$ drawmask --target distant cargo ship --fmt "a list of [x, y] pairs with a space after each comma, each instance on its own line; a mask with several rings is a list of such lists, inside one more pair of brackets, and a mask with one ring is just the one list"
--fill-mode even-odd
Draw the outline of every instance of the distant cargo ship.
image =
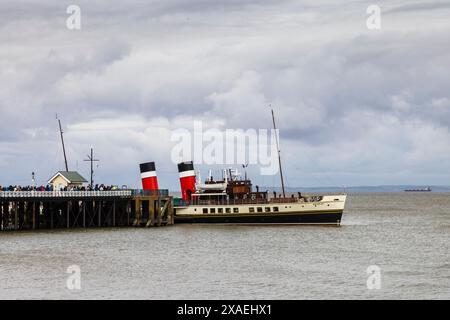
[[407, 192], [430, 192], [433, 190], [429, 187], [425, 188], [417, 189], [407, 189], [403, 191]]

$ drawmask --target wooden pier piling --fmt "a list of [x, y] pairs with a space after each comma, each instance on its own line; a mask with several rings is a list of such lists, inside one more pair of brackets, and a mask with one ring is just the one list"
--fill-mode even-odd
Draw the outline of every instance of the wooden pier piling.
[[135, 197], [135, 220], [133, 224], [135, 226], [156, 227], [169, 225], [173, 224], [173, 206], [169, 205], [172, 203], [172, 198], [168, 196], [162, 196], [144, 195]]

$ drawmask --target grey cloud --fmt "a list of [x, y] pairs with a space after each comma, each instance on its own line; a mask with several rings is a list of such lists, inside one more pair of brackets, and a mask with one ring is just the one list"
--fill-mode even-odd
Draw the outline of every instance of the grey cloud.
[[425, 4], [422, 0], [421, 2], [415, 3], [411, 3], [400, 5], [391, 9], [385, 10], [385, 14], [402, 13], [407, 12], [426, 11], [433, 10], [448, 9], [450, 8], [450, 4], [446, 1], [427, 1]]
[[[444, 165], [450, 156], [449, 144], [450, 106], [448, 68], [450, 64], [448, 37], [450, 24], [416, 26], [407, 20], [411, 11], [397, 11], [396, 24], [374, 33], [365, 29], [365, 9], [370, 2], [294, 1], [203, 1], [132, 1], [79, 2], [86, 20], [80, 32], [71, 32], [65, 29], [65, 8], [70, 2], [49, 1], [38, 7], [31, 1], [20, 4], [10, 1], [1, 3], [0, 46], [0, 109], [3, 124], [0, 128], [0, 184], [27, 181], [30, 170], [37, 170], [42, 178], [58, 169], [62, 162], [54, 114], [58, 112], [65, 124], [71, 167], [86, 170], [82, 161], [90, 145], [94, 144], [101, 160], [97, 178], [108, 183], [139, 185], [136, 163], [150, 159], [157, 160], [163, 184], [176, 187], [176, 169], [170, 161], [170, 131], [179, 127], [191, 127], [193, 119], [200, 118], [220, 128], [271, 128], [269, 103], [275, 108], [281, 133], [286, 165], [291, 184], [315, 185], [325, 183], [321, 176], [327, 175], [340, 184], [400, 183], [414, 178], [419, 183], [426, 177], [436, 175], [430, 183], [439, 183], [450, 176]], [[446, 16], [437, 9], [426, 14], [440, 19]], [[262, 178], [256, 181], [261, 185], [274, 178]], [[396, 1], [402, 7], [408, 6], [407, 1]]]

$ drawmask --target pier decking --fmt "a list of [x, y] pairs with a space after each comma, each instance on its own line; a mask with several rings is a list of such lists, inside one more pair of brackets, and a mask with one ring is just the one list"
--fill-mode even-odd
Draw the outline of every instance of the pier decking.
[[164, 226], [173, 224], [173, 202], [166, 189], [151, 192], [138, 190], [117, 190], [115, 191], [0, 191], [0, 231], [10, 231], [65, 228], [126, 227], [143, 227]]

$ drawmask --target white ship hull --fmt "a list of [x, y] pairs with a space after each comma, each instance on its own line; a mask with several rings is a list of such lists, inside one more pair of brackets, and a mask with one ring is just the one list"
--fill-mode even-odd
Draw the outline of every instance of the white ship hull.
[[175, 208], [175, 219], [176, 223], [213, 223], [236, 224], [307, 224], [340, 225], [342, 215], [345, 205], [346, 199], [346, 195], [327, 195], [316, 201], [297, 199], [293, 202], [280, 202], [272, 201], [262, 204], [235, 204], [231, 203], [222, 205], [218, 204], [204, 205], [195, 205], [179, 206]]

